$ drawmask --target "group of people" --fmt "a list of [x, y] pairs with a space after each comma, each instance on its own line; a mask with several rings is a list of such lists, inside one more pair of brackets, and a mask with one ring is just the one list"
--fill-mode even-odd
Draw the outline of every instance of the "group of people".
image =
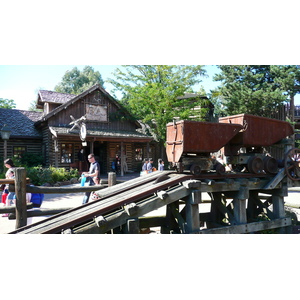
[[[9, 192], [9, 186], [8, 184], [5, 184], [1, 185], [2, 192], [2, 196], [1, 201], [2, 202], [4, 206], [10, 206], [14, 204], [15, 194], [14, 192]], [[13, 161], [10, 159], [6, 159], [5, 161], [4, 159], [4, 164], [7, 169], [5, 176], [5, 179], [14, 179], [15, 177], [15, 167]], [[3, 214], [2, 217], [8, 216], [8, 214]]]
[[[91, 154], [87, 157], [90, 163], [90, 167], [88, 172], [83, 172], [82, 174], [86, 179], [89, 185], [89, 186], [96, 185], [100, 184], [100, 167], [99, 163], [95, 159], [95, 154]], [[2, 195], [1, 200], [2, 206], [10, 206], [15, 205], [15, 192], [9, 192], [9, 184], [5, 184], [1, 185]], [[15, 166], [12, 159], [4, 159], [4, 164], [7, 169], [5, 176], [5, 179], [15, 179]], [[43, 200], [44, 194], [36, 194], [26, 193], [26, 198], [27, 202], [32, 202], [34, 207], [40, 207]], [[83, 204], [88, 203], [89, 199], [91, 193], [89, 192], [84, 194]], [[9, 215], [7, 214], [2, 214], [3, 218]]]
[[[2, 193], [1, 202], [3, 206], [11, 206], [17, 204], [15, 203], [16, 197], [15, 192], [9, 192], [9, 184], [2, 184], [1, 187]], [[44, 196], [44, 194], [40, 194], [26, 193], [26, 199], [27, 203], [31, 202], [32, 203], [34, 208], [37, 208], [41, 206]], [[14, 179], [15, 177], [15, 167], [14, 163], [12, 159], [8, 158], [8, 159], [4, 160], [4, 165], [7, 169], [5, 176], [5, 179]], [[8, 216], [7, 212], [6, 214], [2, 214], [2, 217], [6, 217]]]
[[[100, 164], [96, 161], [95, 157], [96, 156], [92, 153], [88, 155], [88, 160], [90, 164], [89, 171], [87, 172], [83, 172], [82, 175], [89, 186], [98, 185], [100, 184]], [[9, 206], [14, 205], [15, 193], [8, 191], [8, 185], [2, 185], [2, 202], [5, 206]], [[5, 176], [6, 179], [13, 179], [15, 175], [15, 165], [11, 159], [5, 159], [4, 164], [7, 169]], [[142, 169], [145, 173], [150, 173], [157, 170], [153, 165], [153, 159], [151, 158], [145, 160]], [[162, 159], [158, 159], [158, 171], [164, 171], [164, 163]], [[90, 198], [91, 192], [87, 192], [84, 196], [82, 204], [88, 203]]]
[[[151, 158], [147, 159], [145, 159], [142, 168], [142, 173], [145, 174], [152, 173], [152, 172], [157, 170], [154, 166], [153, 168], [153, 159]], [[158, 171], [163, 171], [164, 169], [164, 161], [161, 159], [158, 160]]]

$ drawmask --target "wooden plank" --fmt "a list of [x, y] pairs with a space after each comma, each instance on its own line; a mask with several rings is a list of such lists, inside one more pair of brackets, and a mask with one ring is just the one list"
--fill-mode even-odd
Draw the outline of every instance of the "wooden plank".
[[280, 219], [276, 219], [271, 221], [264, 221], [252, 223], [244, 224], [237, 225], [219, 228], [208, 229], [204, 229], [199, 232], [201, 234], [243, 234], [260, 231], [284, 227], [291, 226], [292, 223], [291, 218], [284, 218]]
[[[30, 193], [51, 194], [59, 194], [78, 193], [87, 192], [98, 191], [107, 188], [107, 185], [102, 185], [86, 186], [82, 187], [78, 185], [79, 186], [65, 187], [52, 187], [34, 186], [26, 185], [26, 192]], [[14, 191], [13, 185], [12, 188], [8, 189], [11, 191]]]
[[155, 184], [151, 180], [149, 183], [142, 186], [137, 186], [131, 190], [127, 190], [121, 193], [120, 192], [113, 196], [97, 201], [91, 202], [87, 204], [69, 211], [36, 223], [26, 229], [11, 233], [53, 233], [74, 225], [88, 221], [94, 217], [94, 216], [106, 214], [123, 205], [140, 200], [159, 190], [167, 188], [168, 186], [177, 185], [179, 182], [192, 177], [184, 174], [178, 174], [171, 179]]
[[[15, 206], [7, 206], [5, 207], [1, 207], [0, 210], [0, 214], [13, 213], [15, 213], [15, 208], [16, 210]], [[28, 210], [32, 208], [33, 208], [33, 203], [27, 203], [26, 208]]]
[[[68, 210], [72, 208], [58, 208], [56, 209], [42, 209], [28, 210], [27, 213], [27, 218], [31, 217], [48, 216], [57, 214]], [[9, 220], [13, 220], [16, 219], [16, 215], [15, 213], [11, 213], [9, 216]]]
[[[0, 184], [9, 184], [14, 185], [15, 183], [15, 179], [0, 179]], [[30, 179], [28, 178], [26, 178], [26, 183], [30, 183]], [[13, 191], [14, 193], [14, 190]]]
[[[191, 191], [180, 185], [168, 190], [167, 196], [163, 199], [156, 195], [153, 196], [141, 201], [137, 202], [135, 212], [133, 216], [137, 217], [141, 217], [148, 213], [152, 211], [160, 208], [171, 203], [188, 196]], [[85, 225], [81, 225], [80, 227], [74, 228], [74, 232], [79, 233], [105, 233], [110, 230], [115, 228], [125, 223], [128, 218], [128, 215], [124, 208], [119, 211], [105, 215], [105, 219], [106, 221], [103, 227], [97, 228], [96, 229], [97, 225], [95, 223], [91, 222]], [[170, 230], [167, 232], [170, 233]]]
[[268, 182], [264, 187], [264, 189], [269, 190], [275, 189], [279, 184], [280, 183], [281, 183], [283, 179], [286, 175], [285, 173], [285, 169], [283, 168], [282, 168], [273, 179]]
[[166, 226], [166, 216], [150, 216], [148, 217], [140, 217], [139, 220], [141, 229], [142, 228], [146, 228], [157, 227]]

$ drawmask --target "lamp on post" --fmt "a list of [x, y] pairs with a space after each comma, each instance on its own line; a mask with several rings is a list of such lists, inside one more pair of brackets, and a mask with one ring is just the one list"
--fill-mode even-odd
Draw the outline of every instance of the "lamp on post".
[[7, 140], [9, 140], [11, 134], [11, 130], [9, 126], [6, 123], [2, 128], [0, 132], [1, 132], [1, 137], [4, 141], [4, 161], [7, 157]]

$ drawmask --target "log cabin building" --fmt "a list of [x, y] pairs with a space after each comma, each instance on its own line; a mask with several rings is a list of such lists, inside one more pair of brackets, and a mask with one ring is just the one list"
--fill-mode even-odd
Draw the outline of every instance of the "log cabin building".
[[[0, 130], [6, 123], [11, 129], [11, 136], [7, 143], [7, 157], [16, 158], [24, 152], [32, 153], [43, 156], [44, 165], [68, 168], [77, 168], [81, 171], [88, 171], [87, 155], [93, 152], [100, 164], [102, 174], [106, 174], [111, 171], [117, 156], [121, 159], [122, 166], [127, 166], [128, 171], [136, 172], [141, 170], [143, 159], [150, 156], [157, 161], [157, 144], [152, 137], [142, 132], [142, 125], [129, 114], [124, 107], [99, 85], [95, 85], [79, 95], [65, 94], [51, 91], [39, 90], [36, 106], [44, 111], [40, 112], [24, 111], [13, 109], [0, 109]], [[3, 158], [3, 140], [1, 140], [0, 154]], [[78, 121], [84, 123], [84, 126], [76, 126]], [[81, 127], [85, 128], [85, 133], [80, 132]]]

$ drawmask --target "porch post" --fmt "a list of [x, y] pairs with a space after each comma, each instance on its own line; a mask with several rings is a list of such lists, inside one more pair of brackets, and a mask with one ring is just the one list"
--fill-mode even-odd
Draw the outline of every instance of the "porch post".
[[149, 156], [149, 150], [150, 146], [149, 148], [149, 142], [147, 142], [147, 157], [145, 158], [149, 159], [150, 157], [149, 158], [150, 154]]
[[90, 154], [93, 153], [94, 153], [94, 141], [91, 141], [90, 144]]
[[121, 141], [121, 176], [124, 176], [124, 143], [125, 142]]

